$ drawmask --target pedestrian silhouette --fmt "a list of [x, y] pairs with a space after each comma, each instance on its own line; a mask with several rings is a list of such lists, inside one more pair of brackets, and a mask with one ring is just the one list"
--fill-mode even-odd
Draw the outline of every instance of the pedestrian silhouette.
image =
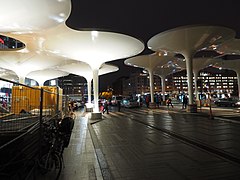
[[109, 114], [108, 103], [106, 100], [103, 107], [103, 115], [107, 110], [107, 114]]
[[155, 97], [156, 107], [159, 108], [160, 101], [160, 97], [158, 95]]
[[147, 108], [149, 107], [149, 100], [150, 102], [149, 98], [151, 98], [147, 95], [145, 100]]
[[173, 109], [173, 106], [171, 98], [168, 98], [167, 101], [167, 106], [169, 109], [170, 104]]
[[117, 104], [118, 108], [118, 112], [120, 112], [121, 107], [121, 103], [118, 99]]
[[185, 94], [183, 97], [182, 105], [182, 109], [186, 109], [188, 102], [188, 98]]

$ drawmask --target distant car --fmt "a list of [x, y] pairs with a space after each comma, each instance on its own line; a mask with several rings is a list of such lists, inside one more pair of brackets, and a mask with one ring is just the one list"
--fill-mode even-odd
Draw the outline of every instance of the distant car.
[[230, 98], [223, 98], [225, 99], [220, 99], [216, 101], [215, 102], [216, 105], [218, 106], [233, 107], [240, 106], [240, 102], [238, 100]]
[[121, 106], [128, 108], [139, 107], [139, 102], [135, 101], [137, 100], [127, 99], [123, 99], [121, 102]]
[[234, 104], [238, 107], [240, 107], [240, 100], [239, 100]]
[[113, 96], [111, 101], [111, 105], [116, 106], [118, 102], [118, 101], [122, 101], [123, 97], [121, 96]]

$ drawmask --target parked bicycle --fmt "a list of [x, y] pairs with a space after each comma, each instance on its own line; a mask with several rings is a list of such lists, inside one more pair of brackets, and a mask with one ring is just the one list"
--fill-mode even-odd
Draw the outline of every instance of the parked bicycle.
[[60, 121], [54, 121], [54, 120], [43, 123], [43, 142], [44, 140], [42, 152], [38, 162], [40, 169], [40, 173], [45, 174], [51, 172], [55, 173], [56, 177], [55, 179], [57, 180], [60, 176], [64, 163], [63, 158], [63, 154], [64, 148], [68, 146], [70, 139], [72, 129], [74, 124], [74, 120], [73, 119], [69, 117], [70, 118], [64, 118]]

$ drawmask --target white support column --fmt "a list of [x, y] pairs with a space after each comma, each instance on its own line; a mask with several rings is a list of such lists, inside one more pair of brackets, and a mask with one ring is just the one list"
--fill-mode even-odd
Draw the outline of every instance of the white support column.
[[199, 101], [198, 88], [197, 83], [198, 79], [198, 75], [199, 71], [194, 70], [193, 72], [194, 76], [194, 83], [195, 91], [194, 89], [195, 92], [196, 100]]
[[154, 81], [154, 76], [152, 70], [148, 70], [150, 83], [150, 91], [151, 99], [151, 103], [154, 103], [154, 88], [153, 90], [154, 87], [154, 83], [153, 85]]
[[187, 53], [185, 54], [184, 54], [186, 61], [187, 78], [188, 86], [188, 91], [189, 99], [187, 109], [188, 112], [197, 112], [197, 105], [193, 103], [193, 62], [192, 55], [195, 53]]
[[98, 86], [99, 82], [99, 78], [98, 75], [99, 69], [94, 69], [93, 72], [93, 81], [94, 97], [94, 107], [93, 112], [98, 113], [99, 111], [98, 97], [99, 91]]
[[165, 79], [166, 76], [162, 75], [161, 77], [160, 75], [162, 87], [163, 98], [163, 102], [167, 101], [166, 100], [165, 94], [166, 90], [166, 86]]
[[189, 101], [189, 105], [192, 105], [193, 103], [193, 63], [192, 56], [190, 55], [185, 55], [186, 63], [187, 77], [188, 89]]
[[92, 112], [93, 111], [93, 107], [91, 95], [91, 84], [92, 78], [86, 78], [87, 82], [88, 96], [88, 101], [86, 104], [85, 102], [86, 112]]
[[88, 90], [88, 102], [90, 105], [92, 100], [91, 97], [91, 80], [93, 79], [87, 79], [87, 84], [88, 88], [87, 86]]

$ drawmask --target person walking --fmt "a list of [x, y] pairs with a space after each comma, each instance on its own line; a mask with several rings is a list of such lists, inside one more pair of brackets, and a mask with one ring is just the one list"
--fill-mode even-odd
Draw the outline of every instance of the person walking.
[[159, 105], [160, 101], [159, 102], [160, 99], [158, 95], [156, 95], [155, 100], [157, 109], [158, 107], [159, 109]]
[[149, 103], [150, 99], [149, 101], [150, 97], [147, 95], [145, 100], [147, 108], [149, 107]]
[[173, 109], [173, 106], [171, 98], [168, 98], [167, 101], [167, 106], [169, 109], [170, 104]]
[[182, 105], [182, 109], [186, 109], [188, 103], [188, 99], [186, 95], [184, 95], [183, 98]]
[[108, 103], [109, 102], [105, 101], [103, 109], [103, 115], [107, 110], [107, 114], [109, 114]]

